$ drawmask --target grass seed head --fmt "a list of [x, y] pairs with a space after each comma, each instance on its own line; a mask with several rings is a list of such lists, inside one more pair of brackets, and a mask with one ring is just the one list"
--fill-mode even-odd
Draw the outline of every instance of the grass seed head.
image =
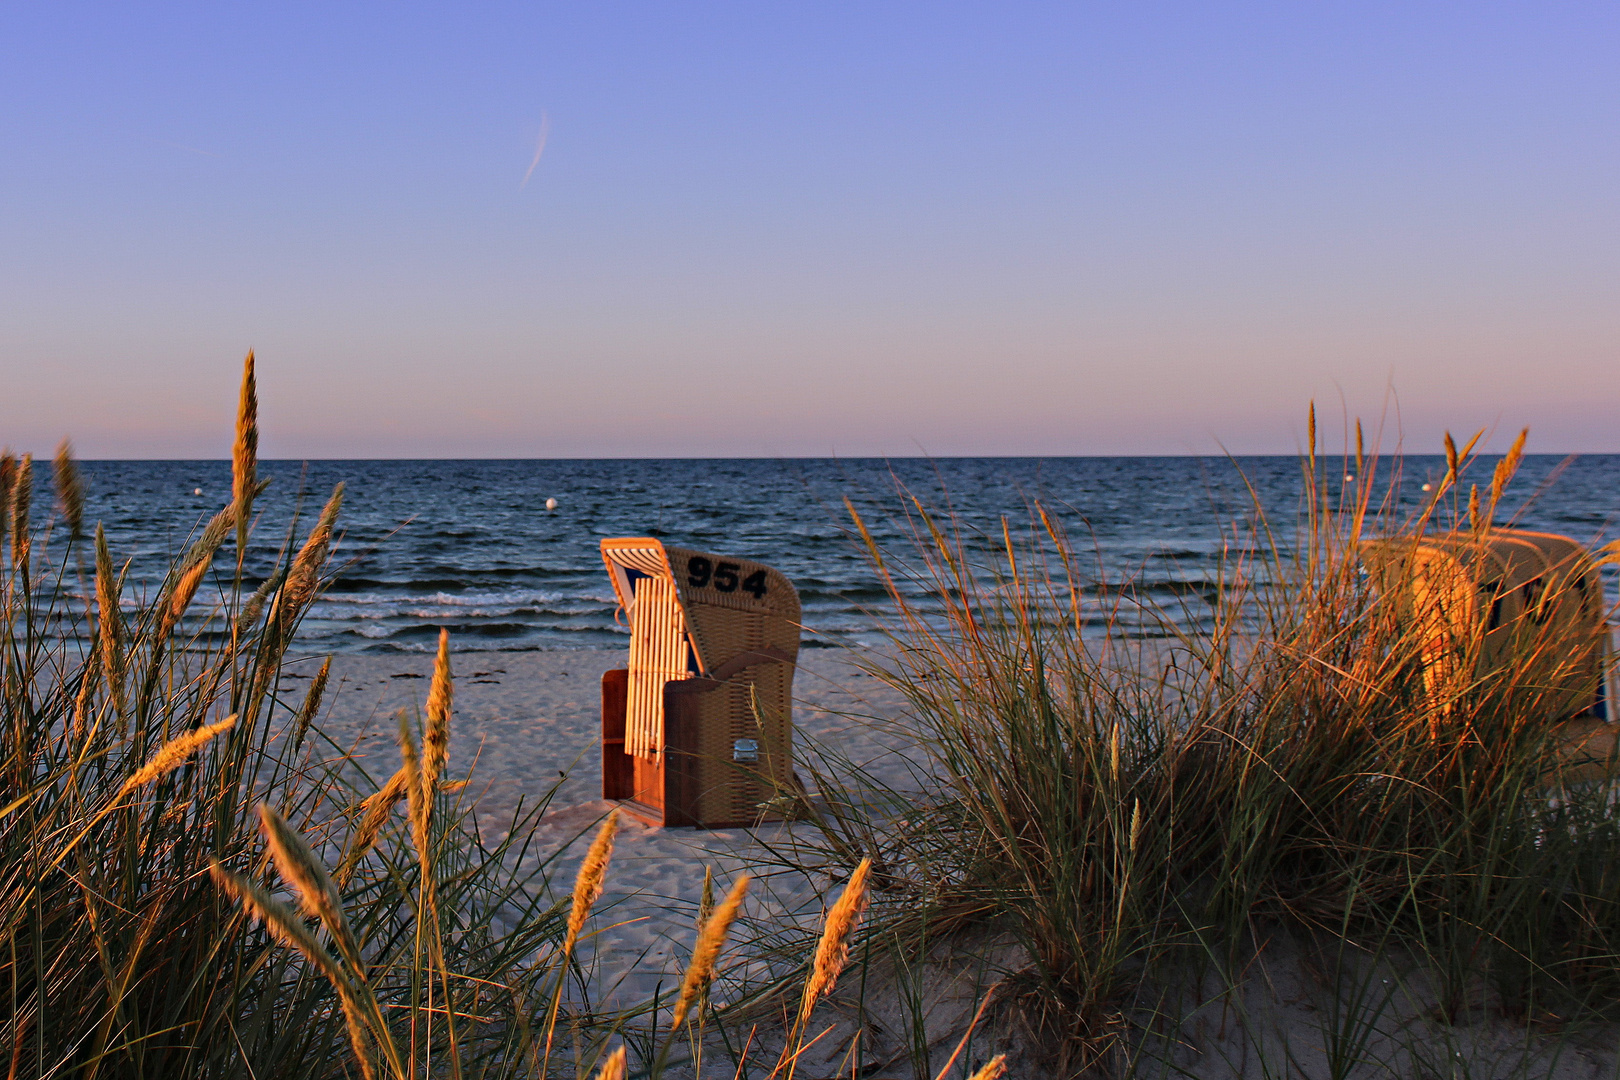
[[672, 1030], [679, 1028], [699, 995], [711, 982], [730, 927], [737, 917], [749, 887], [750, 877], [742, 873], [699, 934], [674, 1009], [670, 1026]]
[[198, 563], [185, 571], [175, 580], [175, 586], [163, 611], [159, 634], [160, 638], [167, 638], [183, 617], [195, 595], [209, 567], [207, 563]]
[[714, 907], [713, 875], [711, 866], [706, 864], [704, 870], [704, 877], [701, 888], [697, 917], [697, 928], [699, 933], [712, 915]]
[[232, 456], [233, 468], [233, 495], [239, 562], [245, 549], [253, 499], [257, 493], [257, 478], [256, 473], [258, 437], [256, 382], [254, 353], [250, 350], [244, 362]]
[[422, 800], [420, 755], [405, 713], [402, 709], [398, 715], [398, 733], [402, 762], [401, 772], [404, 782], [408, 815], [412, 829], [413, 843], [424, 866], [429, 863], [428, 842], [429, 809]]
[[269, 598], [282, 584], [285, 579], [285, 572], [278, 568], [264, 581], [255, 590], [242, 605], [235, 620], [235, 625], [239, 635], [245, 635], [258, 621]]
[[201, 581], [211, 566], [214, 555], [228, 533], [234, 518], [232, 508], [228, 507], [215, 515], [196, 542], [192, 546], [181, 564], [162, 614], [159, 637], [166, 638], [184, 615], [194, 598]]
[[261, 803], [258, 809], [263, 833], [278, 872], [298, 893], [301, 907], [306, 915], [320, 920], [351, 965], [359, 970], [360, 964], [359, 950], [342, 909], [339, 893], [325, 867], [303, 839], [278, 812], [267, 804]]
[[64, 438], [58, 447], [53, 465], [53, 478], [60, 508], [73, 539], [80, 539], [83, 533], [84, 488], [82, 478], [74, 460], [71, 441]]
[[352, 1048], [362, 1068], [362, 1076], [369, 1080], [375, 1075], [358, 1002], [359, 994], [355, 985], [342, 970], [329, 951], [322, 946], [294, 911], [245, 878], [227, 871], [217, 860], [210, 860], [210, 874], [220, 890], [240, 902], [249, 915], [259, 921], [280, 943], [304, 956], [327, 978], [339, 995]]
[[1308, 435], [1307, 439], [1309, 451], [1309, 463], [1313, 476], [1315, 471], [1317, 444], [1317, 426], [1314, 400], [1309, 403], [1308, 416]]
[[601, 895], [608, 865], [611, 858], [618, 825], [619, 810], [612, 810], [596, 835], [576, 876], [563, 950], [564, 957], [570, 956], [592, 908]]
[[596, 1080], [625, 1080], [627, 1072], [626, 1053], [626, 1047], [620, 1046], [609, 1054], [602, 1064], [596, 1075]]
[[18, 465], [17, 458], [11, 450], [7, 449], [0, 455], [0, 542], [3, 540], [10, 525], [12, 498]]
[[284, 639], [289, 636], [298, 617], [314, 597], [319, 585], [319, 575], [326, 561], [333, 527], [343, 501], [345, 486], [341, 481], [335, 487], [317, 522], [288, 570], [285, 584], [277, 600], [275, 611], [275, 622]]
[[336, 876], [339, 882], [346, 882], [352, 874], [360, 859], [374, 847], [395, 806], [407, 796], [407, 776], [403, 768], [396, 772], [384, 786], [360, 804], [361, 820], [351, 839], [348, 850]]
[[126, 780], [119, 791], [119, 799], [134, 790], [151, 783], [174, 771], [217, 736], [233, 728], [238, 717], [233, 715], [219, 722], [194, 729], [167, 742], [139, 769]]
[[261, 922], [272, 935], [284, 945], [297, 951], [313, 963], [335, 983], [346, 983], [347, 979], [337, 965], [330, 952], [321, 945], [295, 911], [273, 897], [248, 879], [228, 871], [216, 860], [210, 860], [210, 875], [221, 890], [242, 904], [250, 916]]
[[1529, 429], [1523, 428], [1507, 453], [1498, 463], [1494, 470], [1490, 496], [1490, 516], [1494, 518], [1494, 512], [1508, 484], [1517, 471], [1522, 461], [1523, 451]]
[[848, 959], [850, 940], [868, 901], [868, 880], [872, 861], [868, 858], [862, 860], [851, 875], [842, 893], [827, 914], [810, 975], [803, 992], [800, 1011], [800, 1022], [807, 1018], [817, 1002], [831, 992]]
[[427, 700], [423, 750], [423, 782], [427, 797], [431, 799], [438, 786], [438, 781], [447, 763], [450, 719], [452, 710], [453, 686], [450, 662], [448, 629], [441, 628], [434, 670]]
[[295, 747], [301, 746], [312, 723], [314, 717], [318, 714], [331, 669], [332, 657], [328, 656], [310, 686], [304, 702], [299, 711], [293, 743]]
[[27, 559], [29, 543], [30, 509], [32, 490], [32, 455], [24, 454], [16, 464], [11, 489], [11, 528], [12, 560], [14, 567], [21, 567]]

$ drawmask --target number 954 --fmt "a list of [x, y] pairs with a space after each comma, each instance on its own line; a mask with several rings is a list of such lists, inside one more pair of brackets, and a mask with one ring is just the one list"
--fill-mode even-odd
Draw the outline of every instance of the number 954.
[[762, 568], [744, 578], [739, 578], [741, 567], [735, 563], [722, 560], [717, 563], [703, 556], [696, 556], [689, 560], [687, 566], [687, 584], [693, 588], [711, 587], [721, 593], [732, 593], [740, 589], [759, 599], [763, 599], [767, 593], [766, 573]]

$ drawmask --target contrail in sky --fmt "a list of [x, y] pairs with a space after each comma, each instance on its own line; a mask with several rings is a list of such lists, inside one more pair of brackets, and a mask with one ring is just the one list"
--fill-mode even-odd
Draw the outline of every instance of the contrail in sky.
[[543, 112], [536, 146], [533, 158], [520, 184], [520, 190], [525, 187], [540, 161], [545, 147], [549, 131], [549, 115]]

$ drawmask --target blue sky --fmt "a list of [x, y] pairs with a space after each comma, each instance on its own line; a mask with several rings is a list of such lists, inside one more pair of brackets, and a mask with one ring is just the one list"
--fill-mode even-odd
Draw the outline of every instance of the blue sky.
[[267, 457], [627, 456], [1293, 452], [1313, 396], [1333, 429], [1343, 409], [1427, 452], [1445, 429], [1532, 427], [1532, 451], [1620, 452], [1620, 6], [1569, 4], [619, 4], [557, 5], [7, 5], [0, 26], [0, 441], [41, 454], [70, 433], [86, 458], [223, 456], [242, 353], [258, 350]]

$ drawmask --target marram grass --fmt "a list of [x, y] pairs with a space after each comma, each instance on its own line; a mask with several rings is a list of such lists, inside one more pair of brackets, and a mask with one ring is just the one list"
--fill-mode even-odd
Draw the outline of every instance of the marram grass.
[[[466, 1023], [421, 1025], [415, 1049], [425, 1061], [457, 1038], [462, 1076], [515, 1076], [529, 1030], [523, 1004], [550, 983], [563, 930], [562, 909], [546, 889], [547, 852], [528, 870], [513, 869], [547, 797], [516, 811], [505, 840], [486, 845], [448, 778], [415, 793], [414, 821], [396, 821], [391, 797], [372, 799], [385, 813], [339, 879], [324, 873], [319, 852], [334, 850], [376, 789], [318, 727], [329, 662], [303, 698], [285, 698], [278, 675], [307, 607], [323, 586], [340, 525], [341, 488], [262, 582], [244, 577], [242, 558], [218, 558], [234, 535], [238, 557], [253, 542], [252, 499], [262, 488], [255, 458], [257, 416], [250, 360], [243, 388], [232, 503], [210, 517], [158, 587], [138, 596], [124, 584], [122, 559], [102, 530], [80, 522], [85, 483], [64, 447], [54, 466], [59, 515], [36, 514], [30, 457], [0, 454], [0, 517], [6, 549], [0, 567], [0, 1073], [9, 1078], [211, 1076], [333, 1077], [359, 1060], [388, 1073], [399, 1069], [366, 1025], [431, 1000], [420, 976], [423, 944], [454, 978]], [[417, 941], [423, 865], [436, 867], [431, 883], [447, 932], [427, 944]], [[277, 898], [275, 883], [259, 886], [261, 828], [286, 888], [303, 898], [302, 913]], [[453, 768], [446, 734], [449, 699], [442, 686], [435, 704], [435, 762]], [[430, 1006], [444, 1013], [442, 979]], [[513, 929], [495, 931], [497, 911]]]
[[[1603, 1019], [1599, 1004], [1620, 991], [1620, 835], [1605, 785], [1556, 790], [1560, 766], [1545, 661], [1561, 647], [1548, 627], [1527, 631], [1508, 664], [1475, 673], [1441, 698], [1424, 681], [1433, 632], [1402, 617], [1398, 596], [1379, 596], [1361, 568], [1364, 539], [1483, 541], [1504, 518], [1501, 504], [1525, 446], [1522, 434], [1482, 491], [1467, 481], [1478, 459], [1447, 436], [1447, 477], [1413, 510], [1400, 508], [1394, 464], [1368, 454], [1358, 430], [1355, 457], [1331, 462], [1306, 454], [1298, 519], [1260, 508], [1232, 524], [1217, 575], [1177, 607], [1157, 609], [1143, 591], [1092, 568], [1052, 508], [1031, 502], [1027, 519], [981, 535], [902, 491], [900, 520], [912, 543], [882, 547], [852, 507], [853, 524], [890, 596], [892, 648], [862, 661], [908, 702], [907, 733], [919, 739], [929, 780], [921, 796], [817, 776], [827, 801], [811, 813], [824, 837], [803, 861], [871, 859], [880, 899], [868, 942], [922, 941], [968, 922], [1014, 935], [1026, 962], [1005, 974], [1018, 1008], [1054, 1051], [1057, 1071], [1126, 1061], [1143, 980], [1205, 964], [1233, 978], [1257, 926], [1286, 926], [1370, 951], [1413, 954], [1436, 987], [1441, 1016], [1471, 1016], [1487, 1001], [1503, 1016]], [[1157, 641], [1115, 622], [1125, 609], [1158, 629]], [[1343, 486], [1324, 479], [1332, 471], [1355, 477]]]

